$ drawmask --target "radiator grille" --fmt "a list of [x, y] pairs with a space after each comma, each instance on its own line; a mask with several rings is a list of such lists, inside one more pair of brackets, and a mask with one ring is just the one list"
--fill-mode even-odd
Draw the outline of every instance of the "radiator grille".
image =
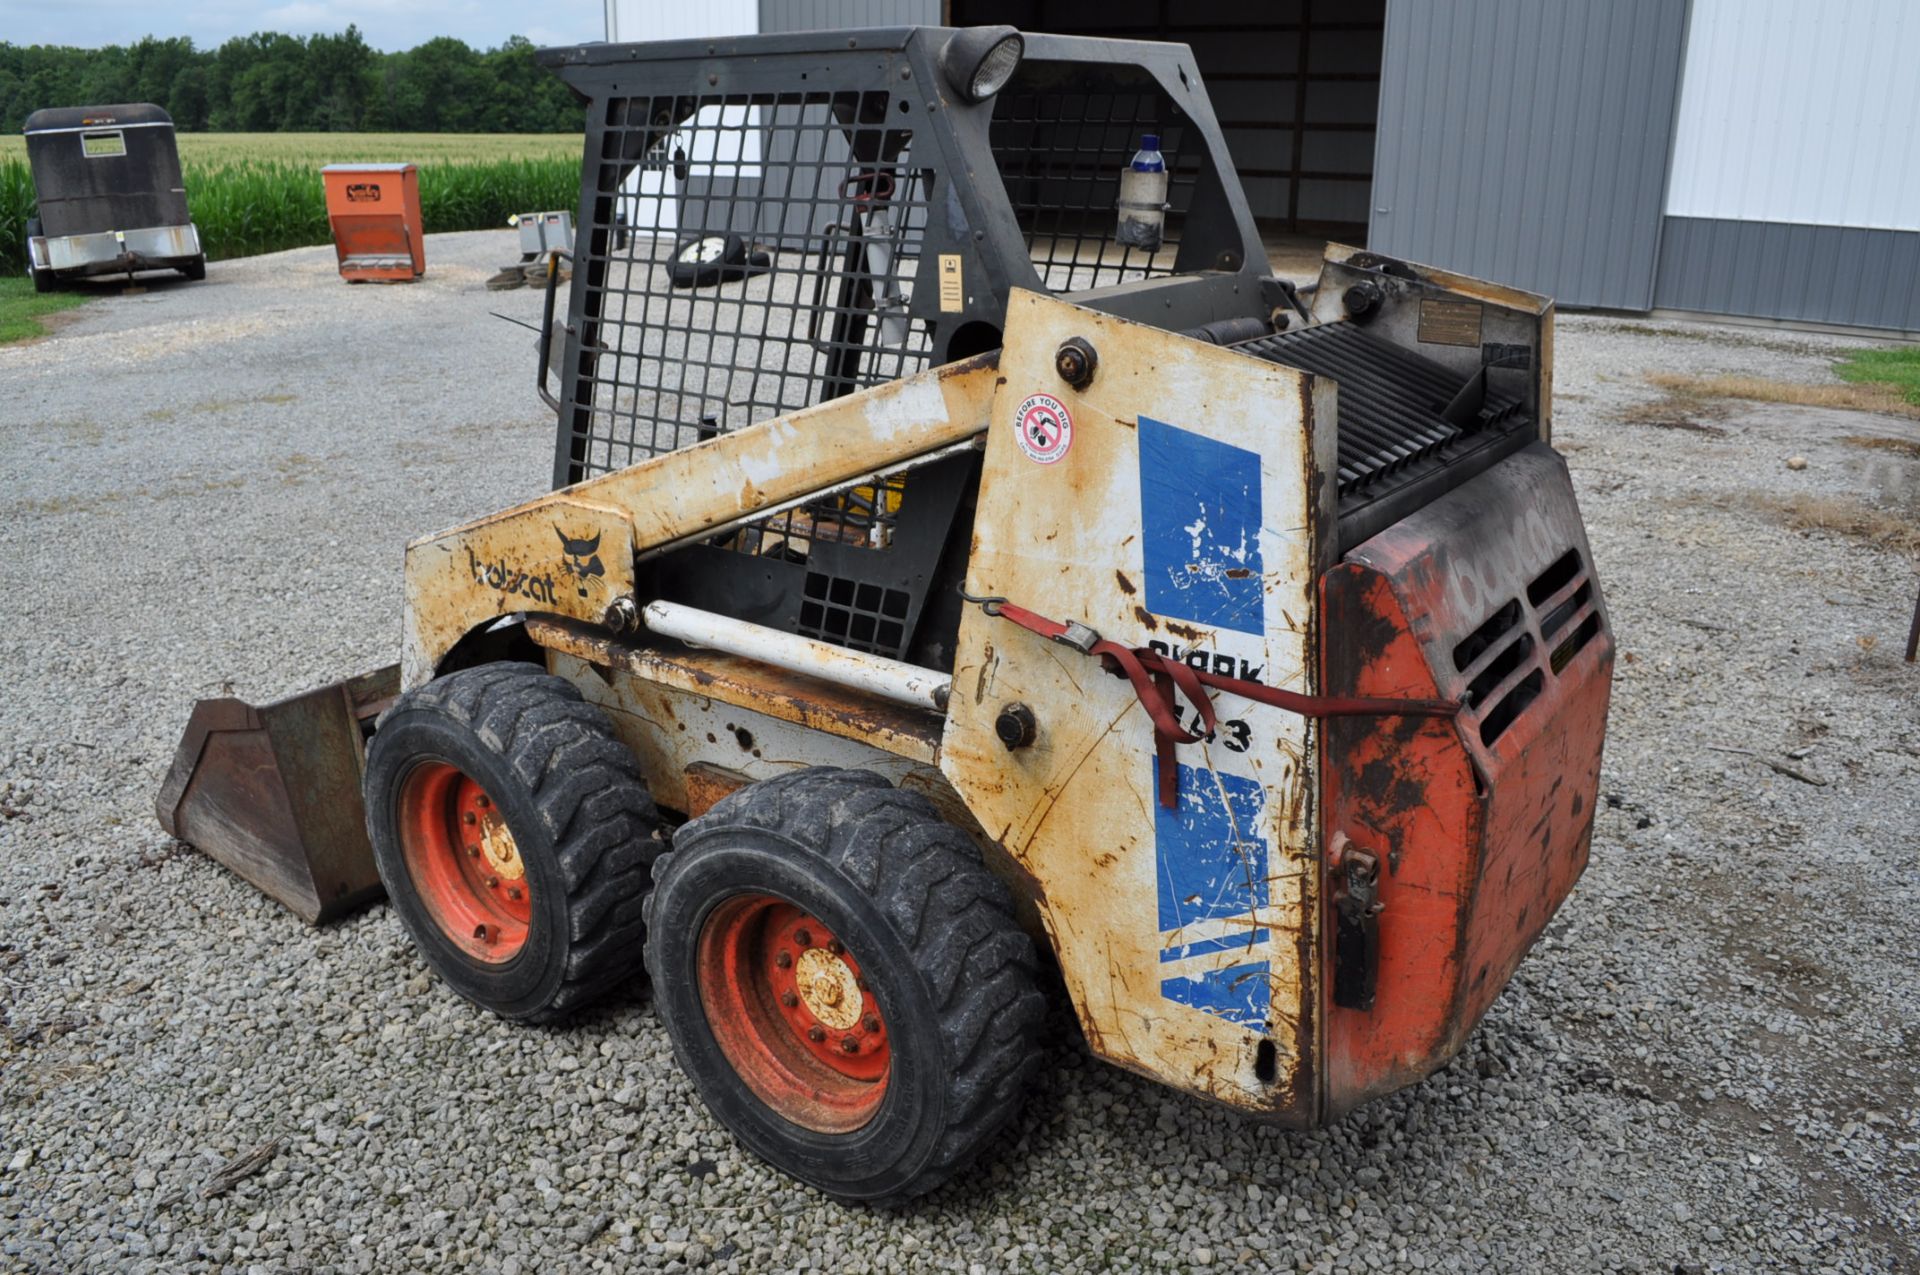
[[1518, 399], [1489, 392], [1480, 408], [1463, 424], [1448, 420], [1442, 413], [1467, 384], [1467, 378], [1351, 323], [1335, 322], [1260, 338], [1234, 347], [1242, 352], [1332, 379], [1338, 383], [1338, 488], [1342, 499], [1363, 495], [1378, 483], [1421, 462], [1441, 456], [1451, 444], [1489, 430], [1508, 430], [1527, 424]]
[[1548, 676], [1559, 677], [1577, 653], [1599, 635], [1603, 624], [1591, 577], [1577, 547], [1567, 550], [1529, 583], [1524, 598], [1508, 599], [1453, 649], [1454, 670], [1467, 682], [1462, 697], [1484, 744], [1491, 745], [1504, 734], [1543, 692]]

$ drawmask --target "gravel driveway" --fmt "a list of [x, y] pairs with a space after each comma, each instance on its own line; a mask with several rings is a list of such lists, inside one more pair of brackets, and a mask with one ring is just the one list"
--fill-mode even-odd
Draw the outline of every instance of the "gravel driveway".
[[[515, 253], [510, 232], [433, 237], [426, 280], [412, 287], [344, 286], [326, 249], [213, 264], [207, 282], [104, 297], [37, 343], [0, 349], [0, 581], [13, 613], [0, 646], [0, 1270], [872, 1270], [1160, 1270], [1232, 1265], [1281, 1270], [1913, 1270], [1920, 1267], [1920, 671], [1898, 659], [1916, 586], [1911, 563], [1839, 535], [1790, 531], [1774, 507], [1791, 496], [1862, 494], [1920, 520], [1920, 425], [1851, 413], [1737, 403], [1709, 424], [1642, 411], [1655, 370], [1830, 381], [1826, 337], [1564, 318], [1557, 343], [1558, 437], [1572, 463], [1623, 648], [1592, 867], [1461, 1058], [1425, 1083], [1311, 1135], [1262, 1128], [1091, 1061], [1066, 1015], [1056, 1014], [1038, 1092], [990, 1165], [907, 1212], [890, 1216], [836, 1206], [746, 1158], [699, 1106], [641, 992], [559, 1031], [511, 1027], [472, 1009], [428, 975], [387, 907], [316, 932], [157, 828], [152, 799], [192, 700], [228, 688], [258, 702], [395, 658], [404, 540], [543, 490], [551, 462], [552, 421], [532, 395], [530, 334], [486, 313], [536, 319], [537, 293], [486, 294], [481, 280]], [[202, 1191], [224, 1163], [283, 1138], [262, 1171], [209, 1198]]]

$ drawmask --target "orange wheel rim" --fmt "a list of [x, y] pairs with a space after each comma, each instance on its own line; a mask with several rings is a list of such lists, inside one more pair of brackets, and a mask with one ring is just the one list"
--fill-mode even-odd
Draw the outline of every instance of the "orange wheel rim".
[[416, 767], [401, 786], [398, 821], [403, 858], [419, 898], [442, 933], [466, 954], [485, 963], [505, 963], [518, 954], [526, 944], [532, 911], [531, 891], [517, 844], [501, 813], [481, 786], [450, 763], [429, 762]]
[[825, 925], [789, 902], [769, 895], [742, 895], [724, 901], [706, 920], [697, 943], [697, 980], [708, 1022], [725, 1057], [756, 1096], [790, 1122], [823, 1133], [848, 1133], [869, 1123], [880, 1106], [890, 1076], [891, 1048], [885, 1019], [857, 960]]

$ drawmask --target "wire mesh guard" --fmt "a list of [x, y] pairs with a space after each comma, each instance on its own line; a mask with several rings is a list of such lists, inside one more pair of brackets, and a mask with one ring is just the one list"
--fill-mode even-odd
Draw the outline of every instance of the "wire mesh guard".
[[[1027, 85], [1018, 77], [995, 101], [989, 141], [1035, 268], [1045, 286], [1057, 293], [1102, 287], [1174, 273], [1179, 246], [1179, 227], [1191, 204], [1199, 173], [1199, 158], [1182, 150], [1185, 129], [1157, 90], [1075, 88], [1071, 90]], [[1121, 174], [1146, 134], [1157, 134], [1170, 177], [1166, 228], [1160, 248], [1152, 252], [1116, 243], [1116, 208]]]
[[[920, 371], [950, 354], [935, 348], [939, 271], [922, 268], [931, 208], [948, 211], [942, 136], [912, 128], [954, 124], [906, 110], [912, 103], [880, 88], [602, 98], [603, 120], [575, 278], [586, 286], [563, 426], [559, 481], [577, 481]], [[920, 627], [973, 461], [955, 460], [809, 500], [682, 552], [662, 567], [662, 588], [688, 604], [729, 611], [862, 651], [937, 660], [938, 638]], [[1027, 253], [1046, 288], [1061, 293], [1172, 273], [1204, 146], [1182, 162], [1180, 122], [1148, 79], [1125, 92], [1089, 85], [1084, 67], [1073, 85], [1038, 82], [1004, 91], [984, 125]], [[1118, 179], [1144, 134], [1158, 131], [1171, 176], [1167, 233], [1154, 253], [1115, 244]], [[975, 279], [993, 258], [1016, 281], [1020, 241], [990, 234], [963, 240]], [[915, 304], [916, 279], [930, 292]]]
[[[888, 94], [850, 93], [746, 97], [681, 98], [614, 99], [603, 139], [603, 172], [620, 186], [592, 229], [588, 279], [599, 294], [591, 360], [575, 389], [576, 478], [602, 473], [859, 389], [911, 375], [931, 360], [928, 333], [907, 317], [932, 184], [931, 173], [912, 164], [910, 130], [859, 123], [887, 119]], [[621, 179], [622, 154], [641, 159]]]

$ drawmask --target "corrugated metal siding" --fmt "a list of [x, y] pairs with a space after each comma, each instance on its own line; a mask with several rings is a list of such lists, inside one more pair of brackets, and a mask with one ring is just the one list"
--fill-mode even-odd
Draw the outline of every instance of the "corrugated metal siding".
[[760, 30], [767, 33], [844, 28], [920, 25], [938, 25], [942, 19], [942, 0], [759, 0]]
[[1670, 216], [1662, 239], [1655, 303], [1664, 308], [1920, 332], [1920, 232]]
[[1392, 0], [1388, 8], [1369, 244], [1381, 251], [1550, 294], [1565, 304], [1630, 309], [1650, 308], [1686, 18], [1686, 0], [1511, 0]]
[[1911, 0], [1849, 0], [1812, 6], [1801, 0], [1694, 0], [1666, 212], [1677, 217], [1920, 231], [1920, 163], [1913, 162], [1920, 129], [1920, 81], [1912, 62], [1920, 43], [1920, 7]]
[[606, 39], [610, 42], [633, 42], [746, 34], [755, 33], [764, 0], [703, 0], [699, 4], [671, 3], [666, 0], [611, 0], [604, 11], [607, 25]]

